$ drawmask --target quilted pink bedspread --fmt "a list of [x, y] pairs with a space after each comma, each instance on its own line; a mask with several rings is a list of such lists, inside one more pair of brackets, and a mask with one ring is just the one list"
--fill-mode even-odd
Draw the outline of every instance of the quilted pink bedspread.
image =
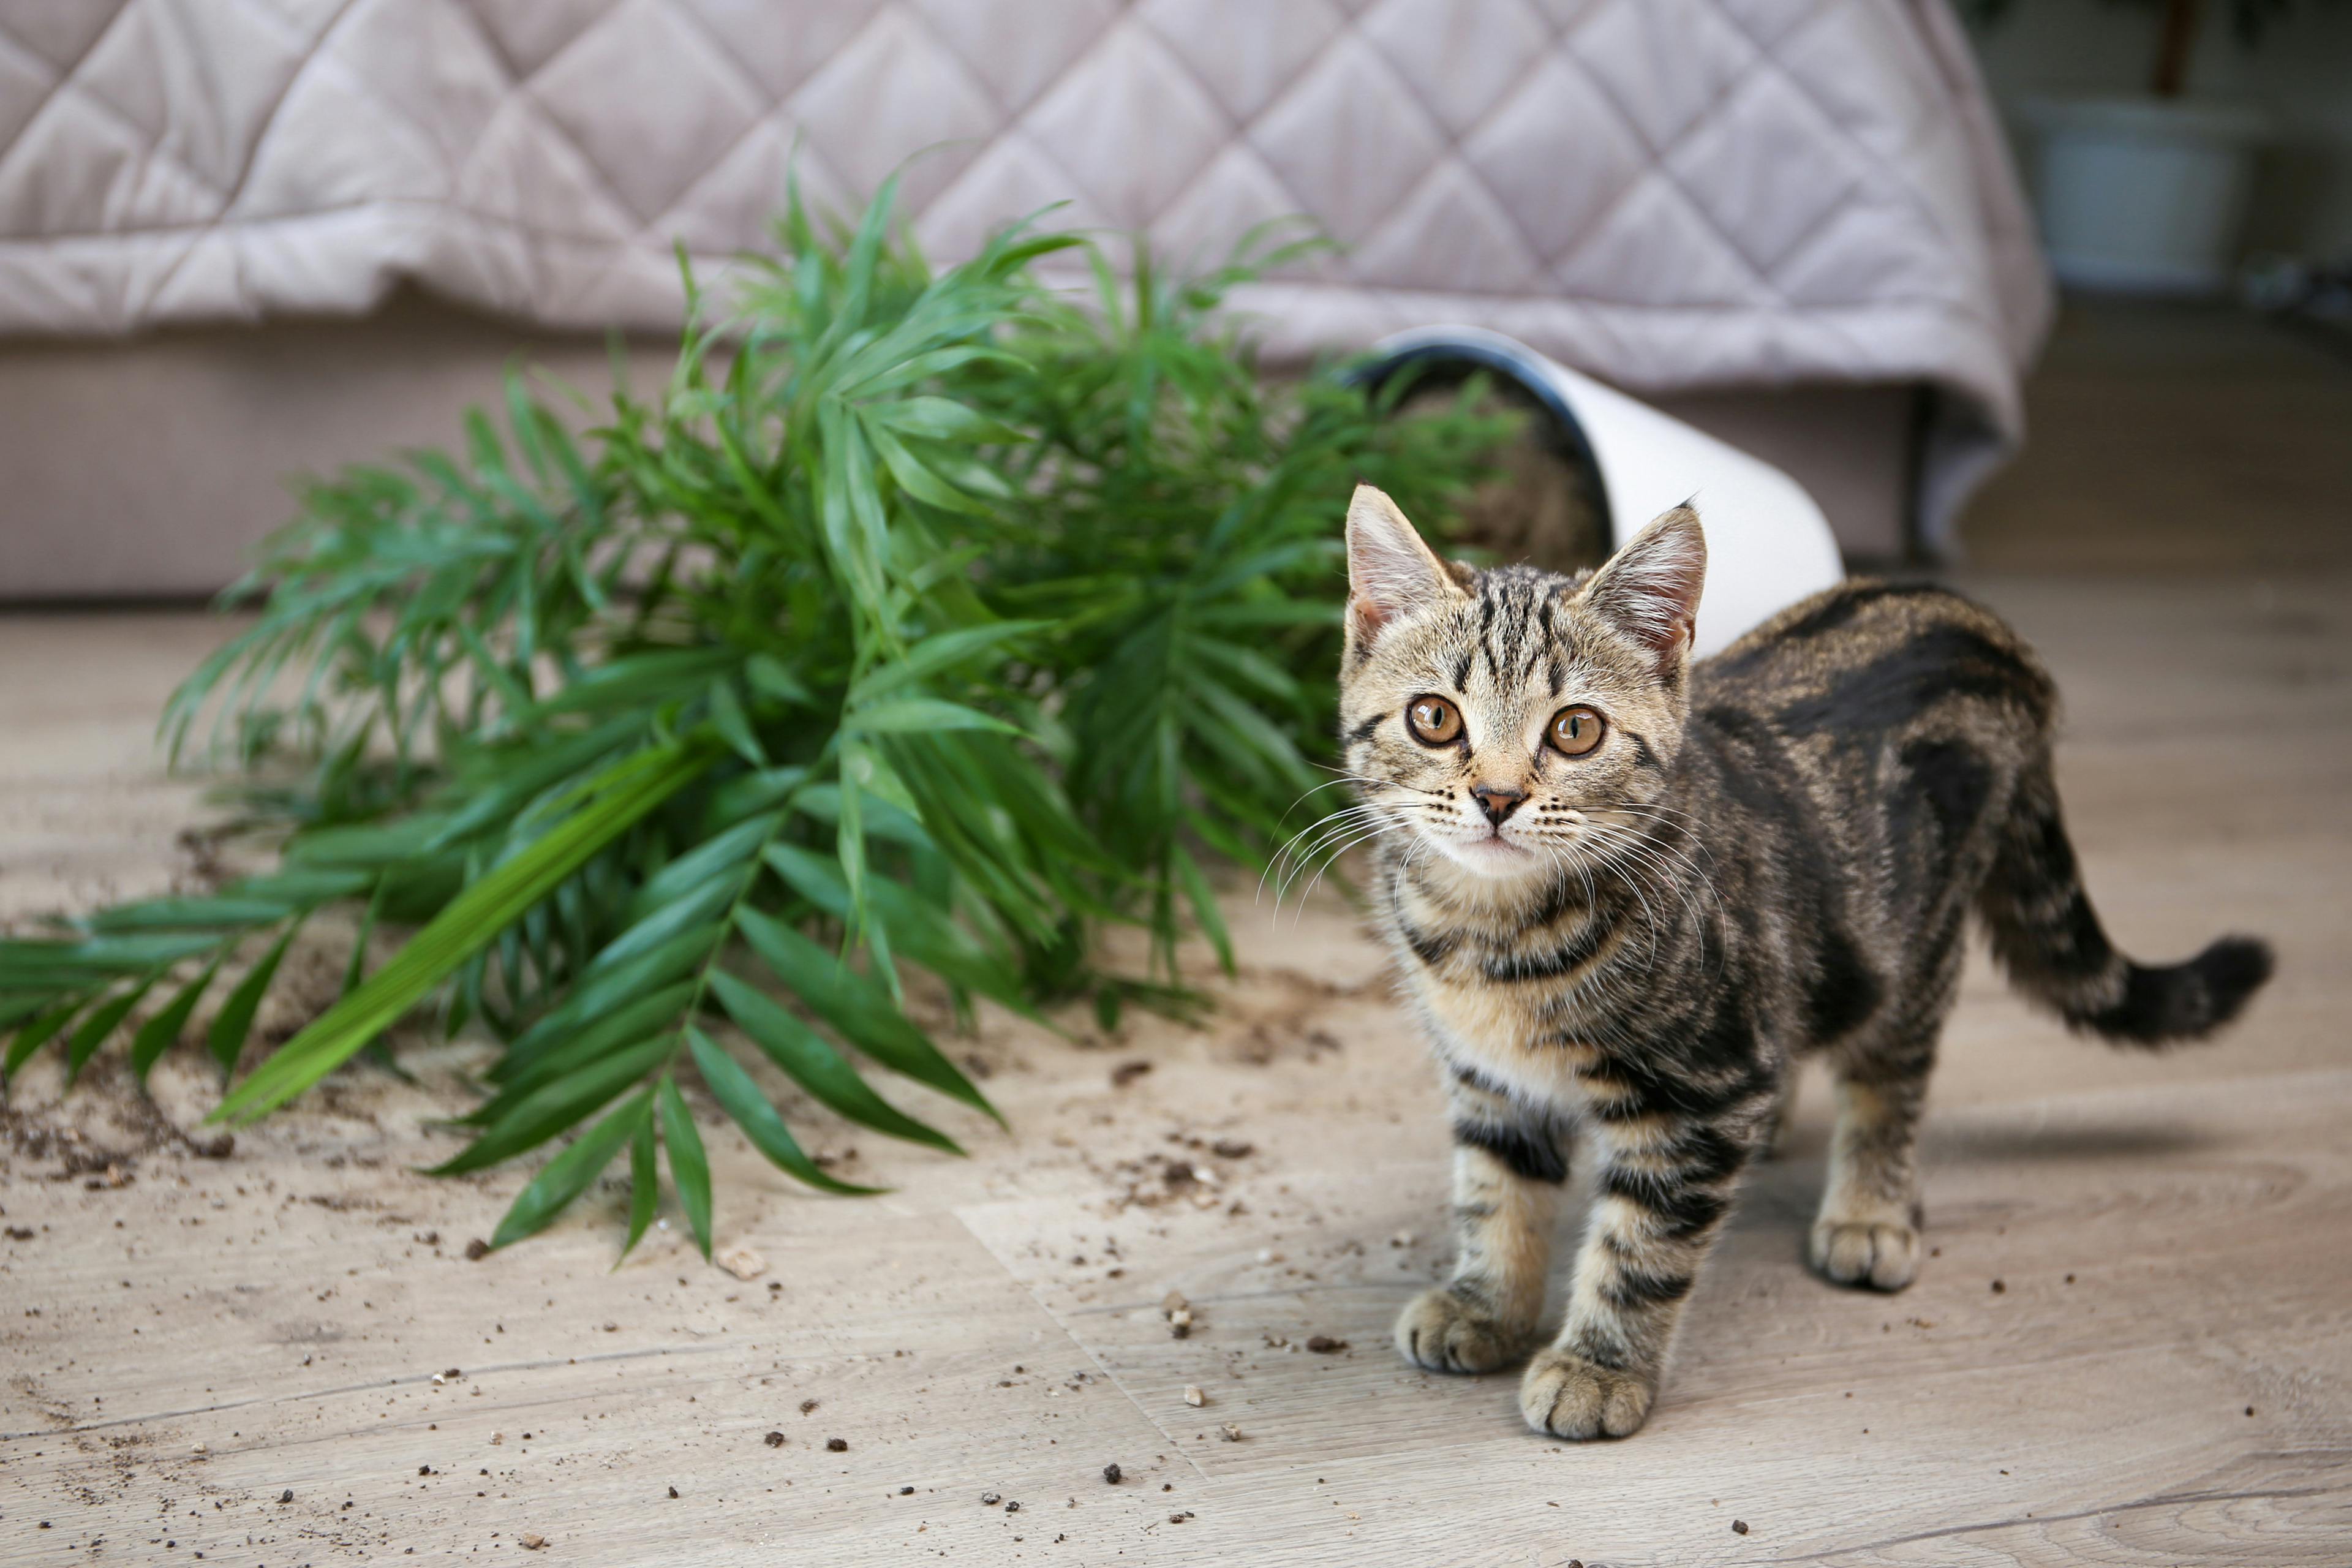
[[1055, 221], [1146, 232], [1165, 255], [1214, 258], [1257, 221], [1304, 212], [1343, 248], [1243, 292], [1271, 354], [1295, 357], [1444, 320], [1486, 324], [1636, 392], [1821, 380], [1922, 381], [1944, 390], [1925, 498], [1931, 523], [2020, 433], [2019, 379], [2047, 323], [2051, 296], [2012, 172], [1964, 41], [1941, 0], [18, 0], [0, 5], [0, 333], [118, 333], [164, 322], [364, 311], [399, 280], [541, 323], [671, 326], [680, 307], [672, 242], [714, 263], [760, 240], [793, 160], [813, 197], [850, 208], [901, 163], [916, 229], [935, 255], [952, 257], [993, 223], [1062, 200]]

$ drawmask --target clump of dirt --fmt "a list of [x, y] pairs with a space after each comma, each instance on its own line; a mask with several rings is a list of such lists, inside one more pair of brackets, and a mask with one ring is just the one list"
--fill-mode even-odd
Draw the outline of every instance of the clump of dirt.
[[1224, 1175], [1212, 1163], [1154, 1151], [1118, 1163], [1104, 1173], [1117, 1190], [1113, 1202], [1117, 1208], [1153, 1208], [1172, 1204], [1187, 1204], [1199, 1208], [1213, 1208], [1223, 1202]]
[[191, 1132], [175, 1122], [137, 1086], [122, 1059], [110, 1055], [94, 1058], [69, 1093], [47, 1101], [19, 1094], [0, 1106], [0, 1176], [19, 1175], [18, 1162], [54, 1168], [23, 1173], [61, 1182], [86, 1178], [94, 1188], [119, 1187], [131, 1184], [141, 1159], [173, 1151], [205, 1159], [226, 1159], [236, 1149], [232, 1134], [203, 1129]]
[[1281, 1016], [1250, 1021], [1238, 1032], [1232, 1052], [1233, 1059], [1244, 1066], [1268, 1067], [1284, 1056], [1286, 1047], [1294, 1047], [1309, 1064], [1320, 1062], [1326, 1054], [1337, 1054], [1343, 1049], [1341, 1041], [1325, 1027], [1306, 1026], [1300, 1017]]

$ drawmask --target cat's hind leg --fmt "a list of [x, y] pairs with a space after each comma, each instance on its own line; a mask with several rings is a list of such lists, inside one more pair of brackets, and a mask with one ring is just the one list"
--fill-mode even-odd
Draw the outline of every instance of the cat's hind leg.
[[1465, 1074], [1448, 1081], [1454, 1142], [1452, 1217], [1458, 1252], [1451, 1281], [1423, 1293], [1406, 1307], [1395, 1324], [1396, 1345], [1407, 1360], [1428, 1370], [1472, 1373], [1490, 1372], [1521, 1357], [1534, 1342], [1542, 1310], [1559, 1198], [1568, 1175], [1567, 1130], [1538, 1110], [1521, 1105]]
[[1812, 1266], [1833, 1282], [1894, 1292], [1910, 1285], [1919, 1269], [1923, 1220], [1916, 1154], [1916, 1137], [1941, 1028], [1957, 983], [1959, 952], [1955, 941], [1948, 954], [1929, 967], [1930, 982], [1913, 993], [1919, 1001], [1868, 1039], [1831, 1053], [1836, 1107], [1824, 1195], [1808, 1239]]

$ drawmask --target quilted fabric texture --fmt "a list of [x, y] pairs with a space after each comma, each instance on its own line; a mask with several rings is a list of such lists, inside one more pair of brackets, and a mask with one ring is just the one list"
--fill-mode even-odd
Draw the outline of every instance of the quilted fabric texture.
[[1926, 382], [1947, 391], [1926, 481], [1931, 522], [2019, 432], [2019, 375], [2046, 325], [2050, 296], [2015, 181], [1964, 44], [1941, 0], [0, 0], [0, 332], [121, 332], [161, 322], [365, 310], [404, 278], [460, 300], [549, 324], [671, 326], [680, 307], [673, 242], [713, 265], [761, 240], [793, 163], [814, 200], [848, 209], [903, 162], [908, 207], [932, 253], [952, 258], [995, 223], [1062, 201], [1052, 221], [1146, 233], [1165, 256], [1214, 259], [1255, 223], [1305, 213], [1343, 247], [1244, 291], [1270, 354], [1294, 358], [1438, 321], [1486, 324], [1634, 391], [1837, 379]]

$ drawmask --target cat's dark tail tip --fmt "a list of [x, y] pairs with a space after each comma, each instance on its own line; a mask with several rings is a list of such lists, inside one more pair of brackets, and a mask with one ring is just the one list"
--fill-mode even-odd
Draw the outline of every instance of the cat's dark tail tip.
[[2274, 958], [2269, 944], [2260, 939], [2232, 934], [2215, 941], [2191, 961], [2159, 968], [2128, 965], [2124, 994], [2117, 1002], [2079, 1021], [2102, 1036], [2119, 1042], [2155, 1046], [2204, 1038], [2239, 1016], [2252, 994], [2273, 974]]

